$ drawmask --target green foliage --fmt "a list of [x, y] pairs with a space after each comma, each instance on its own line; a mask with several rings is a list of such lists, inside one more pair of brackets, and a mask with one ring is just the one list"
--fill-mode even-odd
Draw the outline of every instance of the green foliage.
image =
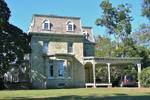
[[95, 50], [95, 54], [96, 56], [105, 57], [109, 57], [113, 55], [113, 52], [115, 48], [115, 43], [111, 41], [108, 37], [104, 36], [103, 37], [101, 36], [97, 36], [96, 39], [96, 44], [95, 48], [96, 46]]
[[[135, 68], [134, 69], [133, 65], [125, 65], [122, 64], [118, 65], [112, 65], [110, 68], [111, 72], [110, 70], [111, 74], [111, 82], [113, 82], [117, 80], [120, 81], [117, 79], [121, 78], [121, 76], [127, 75], [132, 76], [136, 81], [137, 79], [137, 72]], [[98, 65], [100, 64], [96, 65], [96, 76], [97, 82], [103, 83], [107, 83], [108, 81], [108, 72], [107, 65]]]
[[[96, 21], [96, 25], [100, 26], [104, 26], [108, 29], [108, 33], [110, 34], [114, 34], [116, 41], [117, 42], [112, 42], [109, 38], [103, 37], [97, 37], [96, 43], [97, 41], [96, 50], [96, 56], [100, 56], [117, 57], [142, 57], [142, 66], [146, 67], [149, 66], [150, 66], [150, 61], [149, 57], [150, 53], [150, 50], [145, 47], [139, 45], [136, 45], [137, 42], [141, 43], [141, 41], [147, 44], [149, 44], [150, 43], [149, 40], [150, 40], [149, 35], [149, 29], [150, 29], [148, 25], [142, 26], [137, 35], [138, 36], [138, 40], [136, 37], [136, 36], [129, 37], [129, 35], [131, 32], [131, 24], [132, 18], [130, 15], [130, 5], [128, 4], [123, 4], [119, 5], [116, 7], [112, 7], [112, 4], [108, 1], [110, 0], [103, 0], [100, 5], [100, 6], [103, 11], [103, 14], [100, 19], [99, 17]], [[125, 67], [121, 67], [124, 65], [119, 65], [121, 66], [117, 66], [111, 67], [112, 72], [111, 75], [112, 81], [116, 80], [118, 76], [124, 75], [128, 73], [132, 74], [132, 77], [133, 75], [136, 80], [137, 78], [137, 74], [135, 68], [131, 67], [131, 65]], [[99, 78], [106, 81], [107, 77], [108, 76], [104, 76], [107, 74], [102, 67], [99, 69], [97, 69], [98, 75], [101, 74], [99, 75], [104, 74]], [[116, 49], [115, 47], [116, 44]], [[146, 1], [148, 0], [144, 0]]]
[[142, 66], [145, 67], [146, 67], [150, 66], [150, 60], [149, 56], [150, 54], [150, 50], [145, 47], [139, 46], [135, 47], [137, 48], [137, 53], [138, 57], [142, 57], [143, 58], [141, 62], [142, 62]]
[[25, 33], [23, 33], [23, 31], [17, 27], [11, 24], [10, 25], [8, 21], [10, 16], [10, 11], [8, 7], [7, 6], [7, 5], [4, 0], [0, 0], [0, 76], [3, 76], [4, 73], [8, 71], [8, 70], [11, 66], [12, 64], [21, 65], [21, 64], [24, 59], [25, 54], [28, 54], [30, 52], [30, 48], [29, 44], [30, 40], [30, 36], [29, 36]]
[[132, 34], [132, 37], [134, 41], [135, 41], [137, 45], [142, 45], [146, 47], [149, 47], [150, 49], [150, 24], [144, 24], [140, 25], [139, 29], [135, 32]]
[[108, 33], [110, 34], [114, 34], [116, 38], [117, 43], [119, 43], [120, 39], [122, 42], [131, 32], [131, 24], [130, 22], [132, 21], [132, 17], [129, 15], [130, 11], [130, 5], [128, 4], [123, 4], [119, 5], [116, 7], [112, 7], [112, 4], [108, 1], [110, 0], [103, 0], [100, 5], [100, 6], [103, 11], [103, 14], [100, 19], [99, 17], [96, 21], [96, 25], [104, 26], [108, 29]]
[[114, 56], [119, 57], [123, 57], [121, 56], [126, 57], [141, 57], [142, 58], [141, 62], [143, 67], [145, 67], [150, 66], [150, 58], [149, 60], [150, 50], [149, 49], [145, 47], [132, 44], [132, 46], [129, 42], [128, 45], [120, 45], [120, 47], [116, 50], [114, 52]]
[[105, 66], [97, 64], [96, 67], [96, 80], [97, 78], [96, 82], [101, 83], [107, 83], [108, 81], [108, 72], [106, 64]]
[[142, 15], [146, 17], [150, 20], [150, 0], [143, 0], [142, 9]]
[[0, 25], [1, 27], [2, 23], [6, 23], [9, 19], [10, 15], [10, 11], [8, 7], [7, 6], [7, 5], [4, 0], [0, 0]]
[[146, 87], [150, 87], [150, 67], [146, 67], [148, 68], [143, 69], [140, 75], [141, 83], [142, 86]]
[[120, 43], [120, 44], [119, 48], [114, 51], [114, 56], [119, 57], [138, 57], [137, 50], [132, 39], [133, 38], [126, 38], [125, 40], [124, 38], [124, 43]]
[[119, 65], [117, 66], [111, 66], [111, 73], [112, 71], [111, 76], [111, 80], [112, 82], [115, 81], [120, 77], [125, 75], [129, 75], [133, 76], [133, 77], [136, 81], [137, 77], [137, 72], [135, 68], [134, 69], [133, 65]]

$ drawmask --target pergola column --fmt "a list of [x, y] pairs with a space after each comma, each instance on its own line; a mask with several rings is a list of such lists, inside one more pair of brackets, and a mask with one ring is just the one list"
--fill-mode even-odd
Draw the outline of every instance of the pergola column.
[[138, 73], [138, 87], [140, 88], [141, 87], [140, 80], [141, 67], [141, 66], [140, 62], [138, 65], [137, 63]]
[[94, 84], [93, 87], [96, 88], [96, 81], [95, 68], [95, 62], [93, 60], [93, 80]]
[[107, 63], [108, 75], [108, 83], [112, 83], [109, 81], [111, 80], [110, 77], [110, 63]]

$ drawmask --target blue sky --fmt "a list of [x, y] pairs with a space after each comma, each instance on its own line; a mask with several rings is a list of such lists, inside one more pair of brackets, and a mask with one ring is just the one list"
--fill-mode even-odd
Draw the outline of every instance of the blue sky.
[[[94, 35], [102, 35], [106, 33], [104, 27], [99, 27], [95, 25], [95, 21], [97, 17], [98, 18], [102, 15], [102, 11], [99, 6], [99, 5], [102, 0], [6, 0], [7, 4], [11, 11], [11, 15], [10, 22], [15, 25], [22, 29], [25, 32], [27, 32], [29, 24], [31, 20], [33, 14], [43, 14], [47, 15], [50, 14], [66, 16], [74, 16], [81, 17], [81, 21], [83, 26], [92, 26]], [[113, 6], [117, 6], [119, 4], [124, 3], [128, 3], [132, 5], [132, 11], [131, 15], [132, 15], [134, 19], [132, 23], [133, 30], [131, 31], [135, 31], [141, 23], [148, 22], [147, 19], [141, 16], [141, 6], [142, 0], [110, 0], [111, 3], [113, 3]]]

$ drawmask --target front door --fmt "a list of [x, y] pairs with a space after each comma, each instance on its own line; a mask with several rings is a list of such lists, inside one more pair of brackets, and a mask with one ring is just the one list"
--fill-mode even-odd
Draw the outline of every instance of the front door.
[[86, 68], [85, 66], [85, 82], [87, 83], [91, 83], [92, 81], [92, 70], [91, 66], [87, 66]]

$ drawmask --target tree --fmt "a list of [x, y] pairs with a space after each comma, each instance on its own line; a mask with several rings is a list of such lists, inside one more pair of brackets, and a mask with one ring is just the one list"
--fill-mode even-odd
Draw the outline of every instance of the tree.
[[29, 53], [30, 53], [30, 48], [29, 44], [30, 40], [30, 36], [29, 36], [20, 29], [17, 27], [11, 24], [9, 24], [10, 13], [11, 13], [9, 8], [7, 6], [6, 2], [4, 0], [0, 0], [0, 77], [3, 77], [4, 73], [5, 73], [10, 69], [13, 64], [20, 66], [21, 65], [23, 60], [24, 60], [24, 56]]
[[142, 7], [142, 15], [146, 17], [150, 20], [150, 0], [143, 0]]
[[144, 24], [140, 25], [139, 29], [135, 32], [132, 34], [132, 36], [133, 40], [137, 43], [135, 44], [143, 46], [150, 48], [150, 24]]
[[96, 56], [107, 57], [113, 56], [113, 52], [115, 47], [115, 42], [110, 40], [108, 37], [104, 36], [97, 36], [96, 39], [96, 44], [95, 48], [96, 46], [95, 50], [95, 54]]
[[122, 57], [120, 56], [127, 57], [139, 57], [143, 58], [141, 61], [143, 67], [145, 67], [150, 66], [150, 58], [149, 60], [150, 50], [146, 47], [138, 45], [136, 45], [135, 40], [134, 42], [133, 38], [126, 38], [126, 40], [124, 44], [120, 44], [120, 47], [116, 50], [114, 51], [114, 55], [118, 57]]
[[108, 29], [108, 33], [110, 34], [114, 34], [115, 37], [117, 42], [117, 49], [119, 45], [120, 40], [122, 43], [127, 36], [128, 38], [128, 36], [131, 32], [131, 24], [130, 22], [132, 21], [132, 17], [128, 14], [131, 12], [130, 9], [130, 5], [128, 4], [123, 4], [119, 5], [116, 7], [112, 7], [112, 4], [108, 1], [110, 0], [103, 0], [100, 5], [100, 7], [101, 7], [103, 11], [103, 14], [100, 19], [99, 17], [96, 21], [96, 25], [104, 26]]

